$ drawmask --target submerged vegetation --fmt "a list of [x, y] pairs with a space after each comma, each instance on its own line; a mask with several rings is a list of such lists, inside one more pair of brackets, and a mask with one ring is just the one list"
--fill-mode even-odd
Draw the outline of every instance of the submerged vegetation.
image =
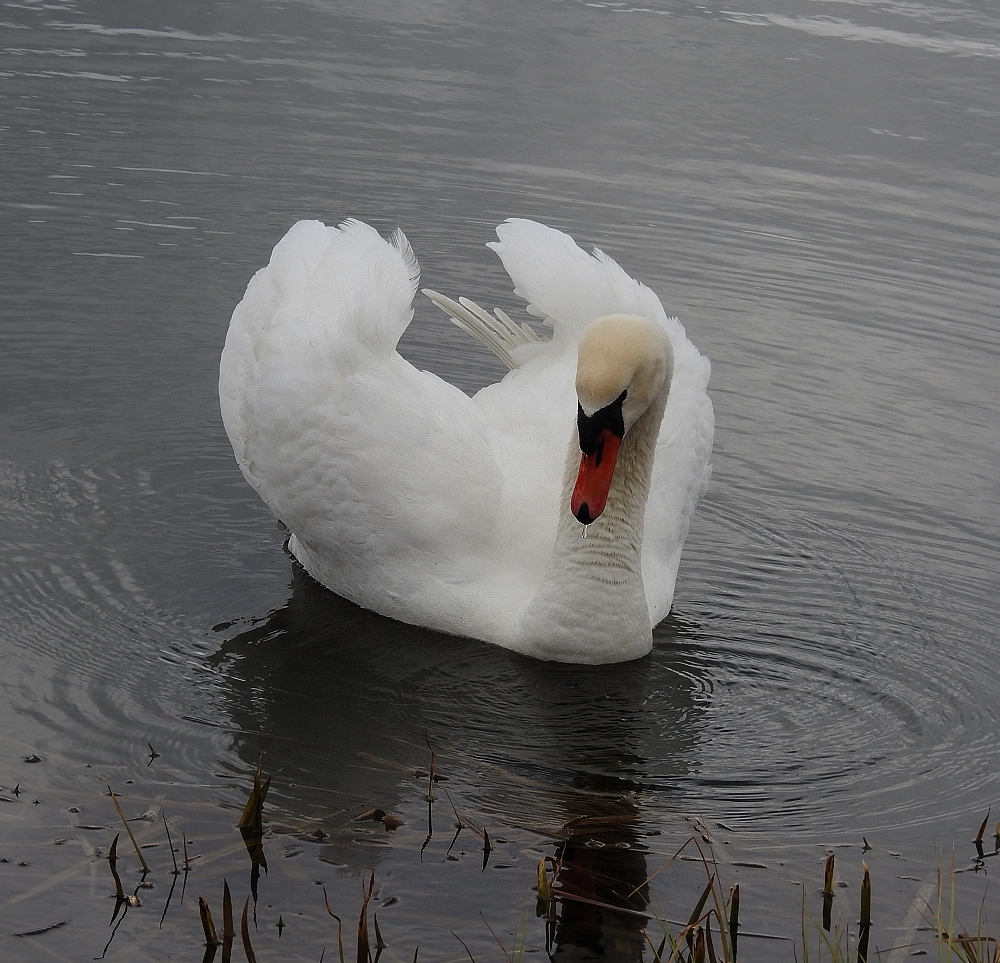
[[[593, 924], [603, 931], [614, 929], [615, 917], [632, 916], [646, 945], [631, 957], [661, 963], [738, 963], [740, 940], [740, 883], [725, 889], [721, 867], [704, 836], [691, 836], [655, 875], [667, 870], [676, 860], [689, 859], [701, 864], [707, 879], [686, 921], [678, 922], [660, 918], [656, 913], [629, 908], [637, 896], [644, 906], [649, 877], [633, 889], [618, 888], [619, 898], [613, 902], [582, 894], [569, 859], [569, 834], [554, 854], [538, 861], [534, 915], [545, 924], [545, 951], [552, 960], [560, 947], [559, 932], [569, 926], [581, 906], [598, 911]], [[870, 947], [872, 925], [872, 881], [868, 865], [863, 863], [857, 931], [832, 918], [836, 857], [832, 852], [825, 858], [821, 923], [812, 918], [803, 895], [801, 941], [787, 957], [803, 963], [864, 963], [937, 953], [939, 960], [960, 963], [1000, 963], [997, 939], [982, 932], [986, 920], [980, 914], [975, 932], [965, 931], [955, 914], [955, 869], [946, 877], [939, 869], [934, 899], [916, 904], [922, 925], [913, 927], [912, 941], [880, 949]], [[362, 886], [356, 945], [356, 963], [377, 963], [388, 946], [371, 905], [375, 889], [374, 872]], [[223, 948], [223, 961], [229, 961], [234, 934], [229, 886], [224, 882], [223, 905], [225, 925], [222, 937], [218, 937], [206, 900], [199, 899], [206, 940], [204, 963], [211, 963], [219, 946]], [[498, 946], [503, 959], [516, 963], [524, 957], [528, 922], [508, 948], [484, 917], [483, 922]], [[337, 924], [338, 963], [346, 963], [343, 920], [332, 909], [324, 886], [324, 908]], [[248, 963], [256, 963], [247, 920], [249, 896], [243, 908], [241, 935]], [[471, 963], [480, 963], [464, 941], [452, 931]], [[750, 938], [790, 943], [786, 938], [753, 933]], [[980, 861], [1000, 852], [1000, 825], [996, 851], [975, 857]], [[253, 791], [247, 805], [263, 802], [263, 796]], [[414, 944], [412, 962], [417, 963], [421, 948]], [[327, 951], [324, 947], [318, 960], [323, 963]], [[458, 814], [457, 832], [464, 827]]]
[[[627, 795], [588, 793], [573, 815], [555, 829], [532, 829], [538, 844], [511, 843], [509, 826], [471, 817], [441, 769], [439, 755], [427, 738], [428, 767], [410, 770], [426, 807], [426, 827], [378, 807], [340, 812], [344, 829], [374, 843], [407, 833], [414, 860], [465, 861], [465, 873], [509, 868], [517, 855], [534, 857], [530, 877], [521, 873], [522, 895], [517, 905], [478, 907], [478, 920], [460, 903], [462, 894], [445, 892], [439, 931], [431, 919], [416, 930], [378, 917], [403, 897], [381, 893], [391, 872], [364, 871], [356, 898], [343, 884], [332, 897], [325, 881], [314, 878], [315, 896], [300, 888], [301, 906], [267, 903], [268, 850], [287, 866], [287, 839], [323, 843], [329, 835], [318, 823], [288, 825], [267, 802], [272, 783], [258, 762], [245, 793], [245, 806], [212, 848], [191, 850], [190, 817], [177, 819], [158, 807], [129, 818], [113, 786], [105, 784], [119, 824], [106, 851], [94, 851], [107, 865], [94, 884], [110, 898], [108, 933], [88, 957], [132, 959], [132, 950], [168, 928], [168, 939], [201, 949], [203, 962], [316, 960], [325, 963], [412, 963], [441, 958], [453, 963], [519, 963], [529, 954], [544, 953], [554, 960], [569, 950], [619, 963], [729, 963], [788, 960], [797, 963], [897, 963], [921, 955], [945, 963], [1000, 963], [995, 920], [987, 911], [987, 873], [1000, 848], [1000, 823], [987, 847], [988, 812], [972, 842], [976, 852], [965, 865], [939, 868], [934, 880], [923, 880], [904, 921], [887, 919], [878, 890], [887, 891], [892, 879], [869, 868], [873, 847], [863, 837], [860, 866], [829, 850], [798, 890], [798, 933], [771, 934], [760, 930], [779, 914], [768, 914], [768, 901], [784, 899], [768, 889], [765, 864], [734, 857], [715, 833], [731, 827], [691, 818], [688, 837], [667, 855], [654, 852], [640, 826], [637, 801]], [[152, 899], [157, 874], [171, 879], [161, 909], [130, 931], [131, 945], [115, 947], [124, 923]], [[66, 930], [75, 908], [63, 901], [65, 917], [8, 933], [25, 945]], [[37, 903], [66, 871], [1, 904], [1, 910], [30, 898]], [[976, 907], [963, 880], [976, 880], [982, 892]], [[340, 872], [340, 881], [357, 885], [357, 871]], [[108, 826], [78, 824], [79, 830], [106, 831]], [[20, 784], [6, 796], [5, 801], [20, 801]], [[959, 918], [972, 905], [974, 918], [967, 923]], [[44, 946], [54, 959], [71, 959]]]

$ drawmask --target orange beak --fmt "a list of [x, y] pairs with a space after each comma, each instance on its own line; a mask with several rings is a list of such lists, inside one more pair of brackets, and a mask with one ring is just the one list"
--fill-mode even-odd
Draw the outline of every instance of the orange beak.
[[571, 509], [574, 516], [584, 525], [588, 525], [601, 515], [605, 509], [617, 456], [623, 439], [610, 429], [604, 428], [598, 434], [594, 453], [582, 455], [578, 476], [571, 500]]

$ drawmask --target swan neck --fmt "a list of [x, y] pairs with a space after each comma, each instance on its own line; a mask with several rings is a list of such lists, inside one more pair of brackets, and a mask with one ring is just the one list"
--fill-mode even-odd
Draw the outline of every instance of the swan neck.
[[614, 662], [646, 655], [652, 644], [648, 607], [643, 586], [641, 562], [645, 509], [649, 492], [658, 434], [669, 390], [668, 382], [623, 438], [604, 513], [585, 527], [571, 513], [570, 502], [580, 463], [580, 450], [576, 432], [572, 433], [567, 456], [556, 540], [546, 577], [526, 610], [522, 635], [541, 658], [579, 662]]

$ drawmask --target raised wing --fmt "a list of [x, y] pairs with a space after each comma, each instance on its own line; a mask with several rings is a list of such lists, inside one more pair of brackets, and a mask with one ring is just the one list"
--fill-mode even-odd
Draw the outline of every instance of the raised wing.
[[479, 408], [464, 393], [432, 374], [414, 369], [394, 349], [410, 318], [418, 268], [406, 240], [398, 233], [390, 244], [368, 226], [352, 220], [332, 229], [315, 221], [297, 223], [275, 249], [269, 265], [255, 275], [233, 317], [219, 374], [224, 423], [245, 476], [272, 510], [296, 536], [291, 547], [310, 572], [341, 595], [391, 616], [392, 599], [412, 596], [407, 615], [414, 619], [413, 592], [425, 593], [431, 626], [435, 607], [448, 608], [446, 592], [434, 599], [436, 586], [480, 584], [495, 534], [500, 476]]
[[311, 384], [326, 385], [341, 361], [340, 353], [349, 342], [382, 358], [389, 357], [412, 317], [412, 302], [419, 276], [419, 267], [405, 236], [397, 230], [391, 245], [366, 224], [352, 219], [333, 229], [314, 219], [296, 223], [274, 248], [269, 264], [255, 274], [231, 321], [220, 367], [220, 399], [224, 424], [246, 479], [260, 492], [260, 480], [254, 465], [262, 445], [256, 444], [262, 418], [280, 421], [281, 413], [268, 407], [280, 403], [285, 389], [292, 398]]
[[592, 254], [585, 253], [567, 234], [530, 220], [509, 219], [497, 228], [498, 241], [488, 245], [499, 255], [514, 284], [515, 293], [526, 301], [528, 312], [552, 325], [555, 339], [567, 335], [576, 342], [590, 323], [600, 317], [618, 313], [639, 315], [660, 323], [666, 321], [666, 315], [655, 293], [631, 277], [612, 259], [596, 248]]

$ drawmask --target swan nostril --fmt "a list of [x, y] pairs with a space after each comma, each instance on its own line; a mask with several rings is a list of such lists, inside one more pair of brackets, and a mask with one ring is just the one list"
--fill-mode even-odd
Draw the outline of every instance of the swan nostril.
[[590, 513], [589, 506], [585, 501], [579, 508], [576, 513], [577, 520], [584, 525], [590, 525], [594, 520]]

